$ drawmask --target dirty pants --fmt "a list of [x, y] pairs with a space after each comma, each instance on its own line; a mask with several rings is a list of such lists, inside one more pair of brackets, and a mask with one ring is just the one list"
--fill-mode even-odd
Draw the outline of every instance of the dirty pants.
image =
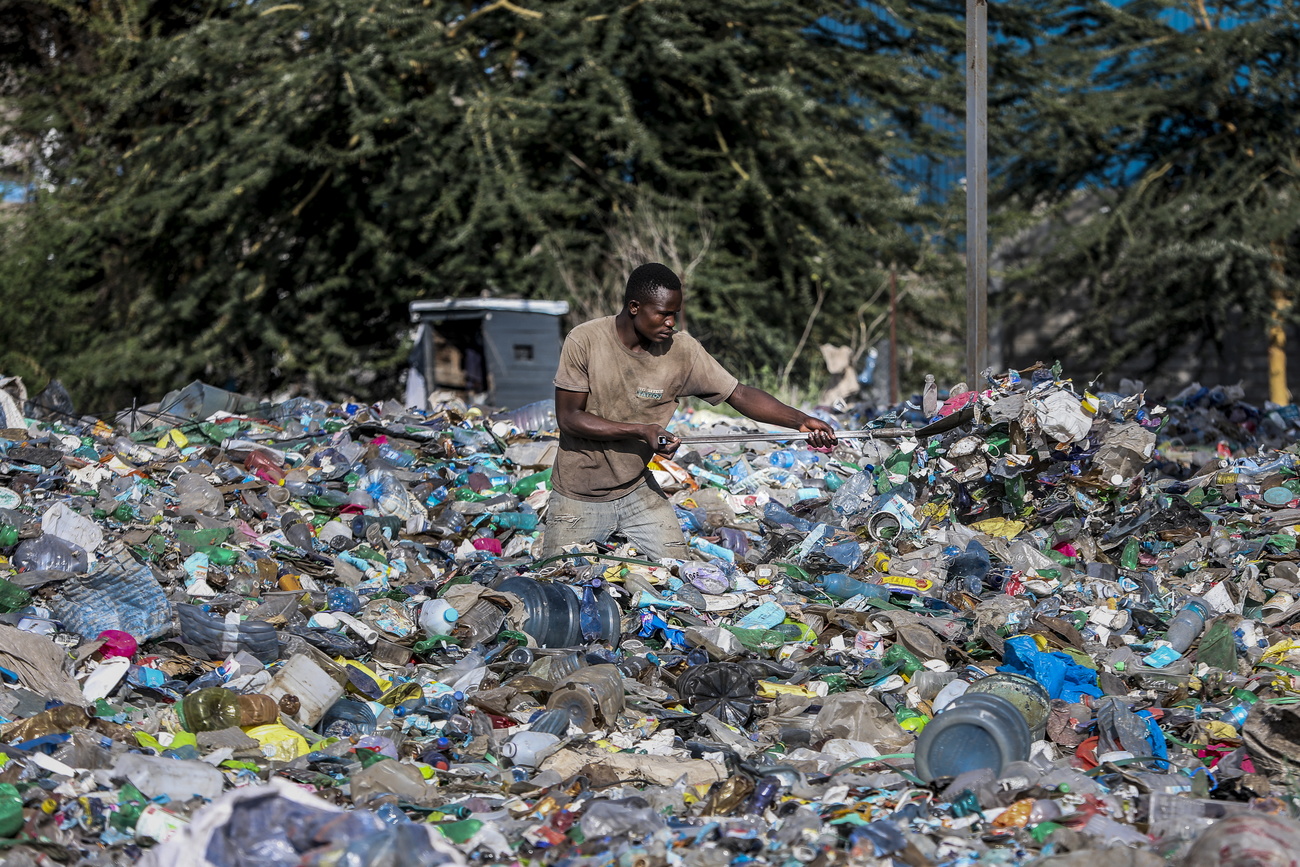
[[685, 559], [687, 546], [671, 504], [657, 486], [643, 484], [617, 500], [598, 502], [575, 500], [552, 490], [548, 500], [546, 526], [543, 541], [543, 558], [556, 555], [564, 548], [593, 541], [603, 542], [616, 532], [620, 532], [649, 559]]

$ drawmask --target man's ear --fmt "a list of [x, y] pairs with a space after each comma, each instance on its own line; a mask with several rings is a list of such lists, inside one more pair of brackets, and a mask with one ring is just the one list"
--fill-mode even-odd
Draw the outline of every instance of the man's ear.
[[629, 316], [634, 317], [637, 315], [641, 305], [638, 300], [628, 300], [626, 307]]

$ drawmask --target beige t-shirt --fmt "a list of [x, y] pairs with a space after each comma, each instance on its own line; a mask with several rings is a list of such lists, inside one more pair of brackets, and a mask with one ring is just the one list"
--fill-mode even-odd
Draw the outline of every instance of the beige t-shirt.
[[[588, 393], [586, 411], [608, 420], [623, 423], [667, 425], [680, 397], [697, 396], [714, 406], [730, 397], [738, 383], [695, 339], [682, 332], [640, 354], [627, 349], [619, 339], [613, 315], [578, 325], [566, 338], [554, 384], [558, 389]], [[551, 482], [555, 491], [575, 499], [600, 502], [621, 498], [645, 482], [653, 449], [644, 440], [595, 441], [561, 433]]]

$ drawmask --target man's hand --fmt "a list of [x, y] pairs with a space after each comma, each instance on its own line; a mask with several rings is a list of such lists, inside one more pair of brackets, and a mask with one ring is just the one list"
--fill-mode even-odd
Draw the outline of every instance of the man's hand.
[[810, 434], [807, 443], [814, 448], [833, 448], [837, 442], [833, 428], [823, 420], [810, 416], [805, 416], [805, 420], [800, 426], [799, 431]]
[[643, 425], [642, 438], [649, 443], [655, 454], [671, 458], [681, 444], [681, 439], [661, 426], [655, 425]]

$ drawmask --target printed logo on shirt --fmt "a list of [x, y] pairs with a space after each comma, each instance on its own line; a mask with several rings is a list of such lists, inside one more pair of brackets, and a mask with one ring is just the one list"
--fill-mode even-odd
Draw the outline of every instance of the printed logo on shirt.
[[641, 386], [636, 389], [636, 397], [644, 399], [659, 400], [663, 398], [664, 391], [663, 387], [658, 389]]

